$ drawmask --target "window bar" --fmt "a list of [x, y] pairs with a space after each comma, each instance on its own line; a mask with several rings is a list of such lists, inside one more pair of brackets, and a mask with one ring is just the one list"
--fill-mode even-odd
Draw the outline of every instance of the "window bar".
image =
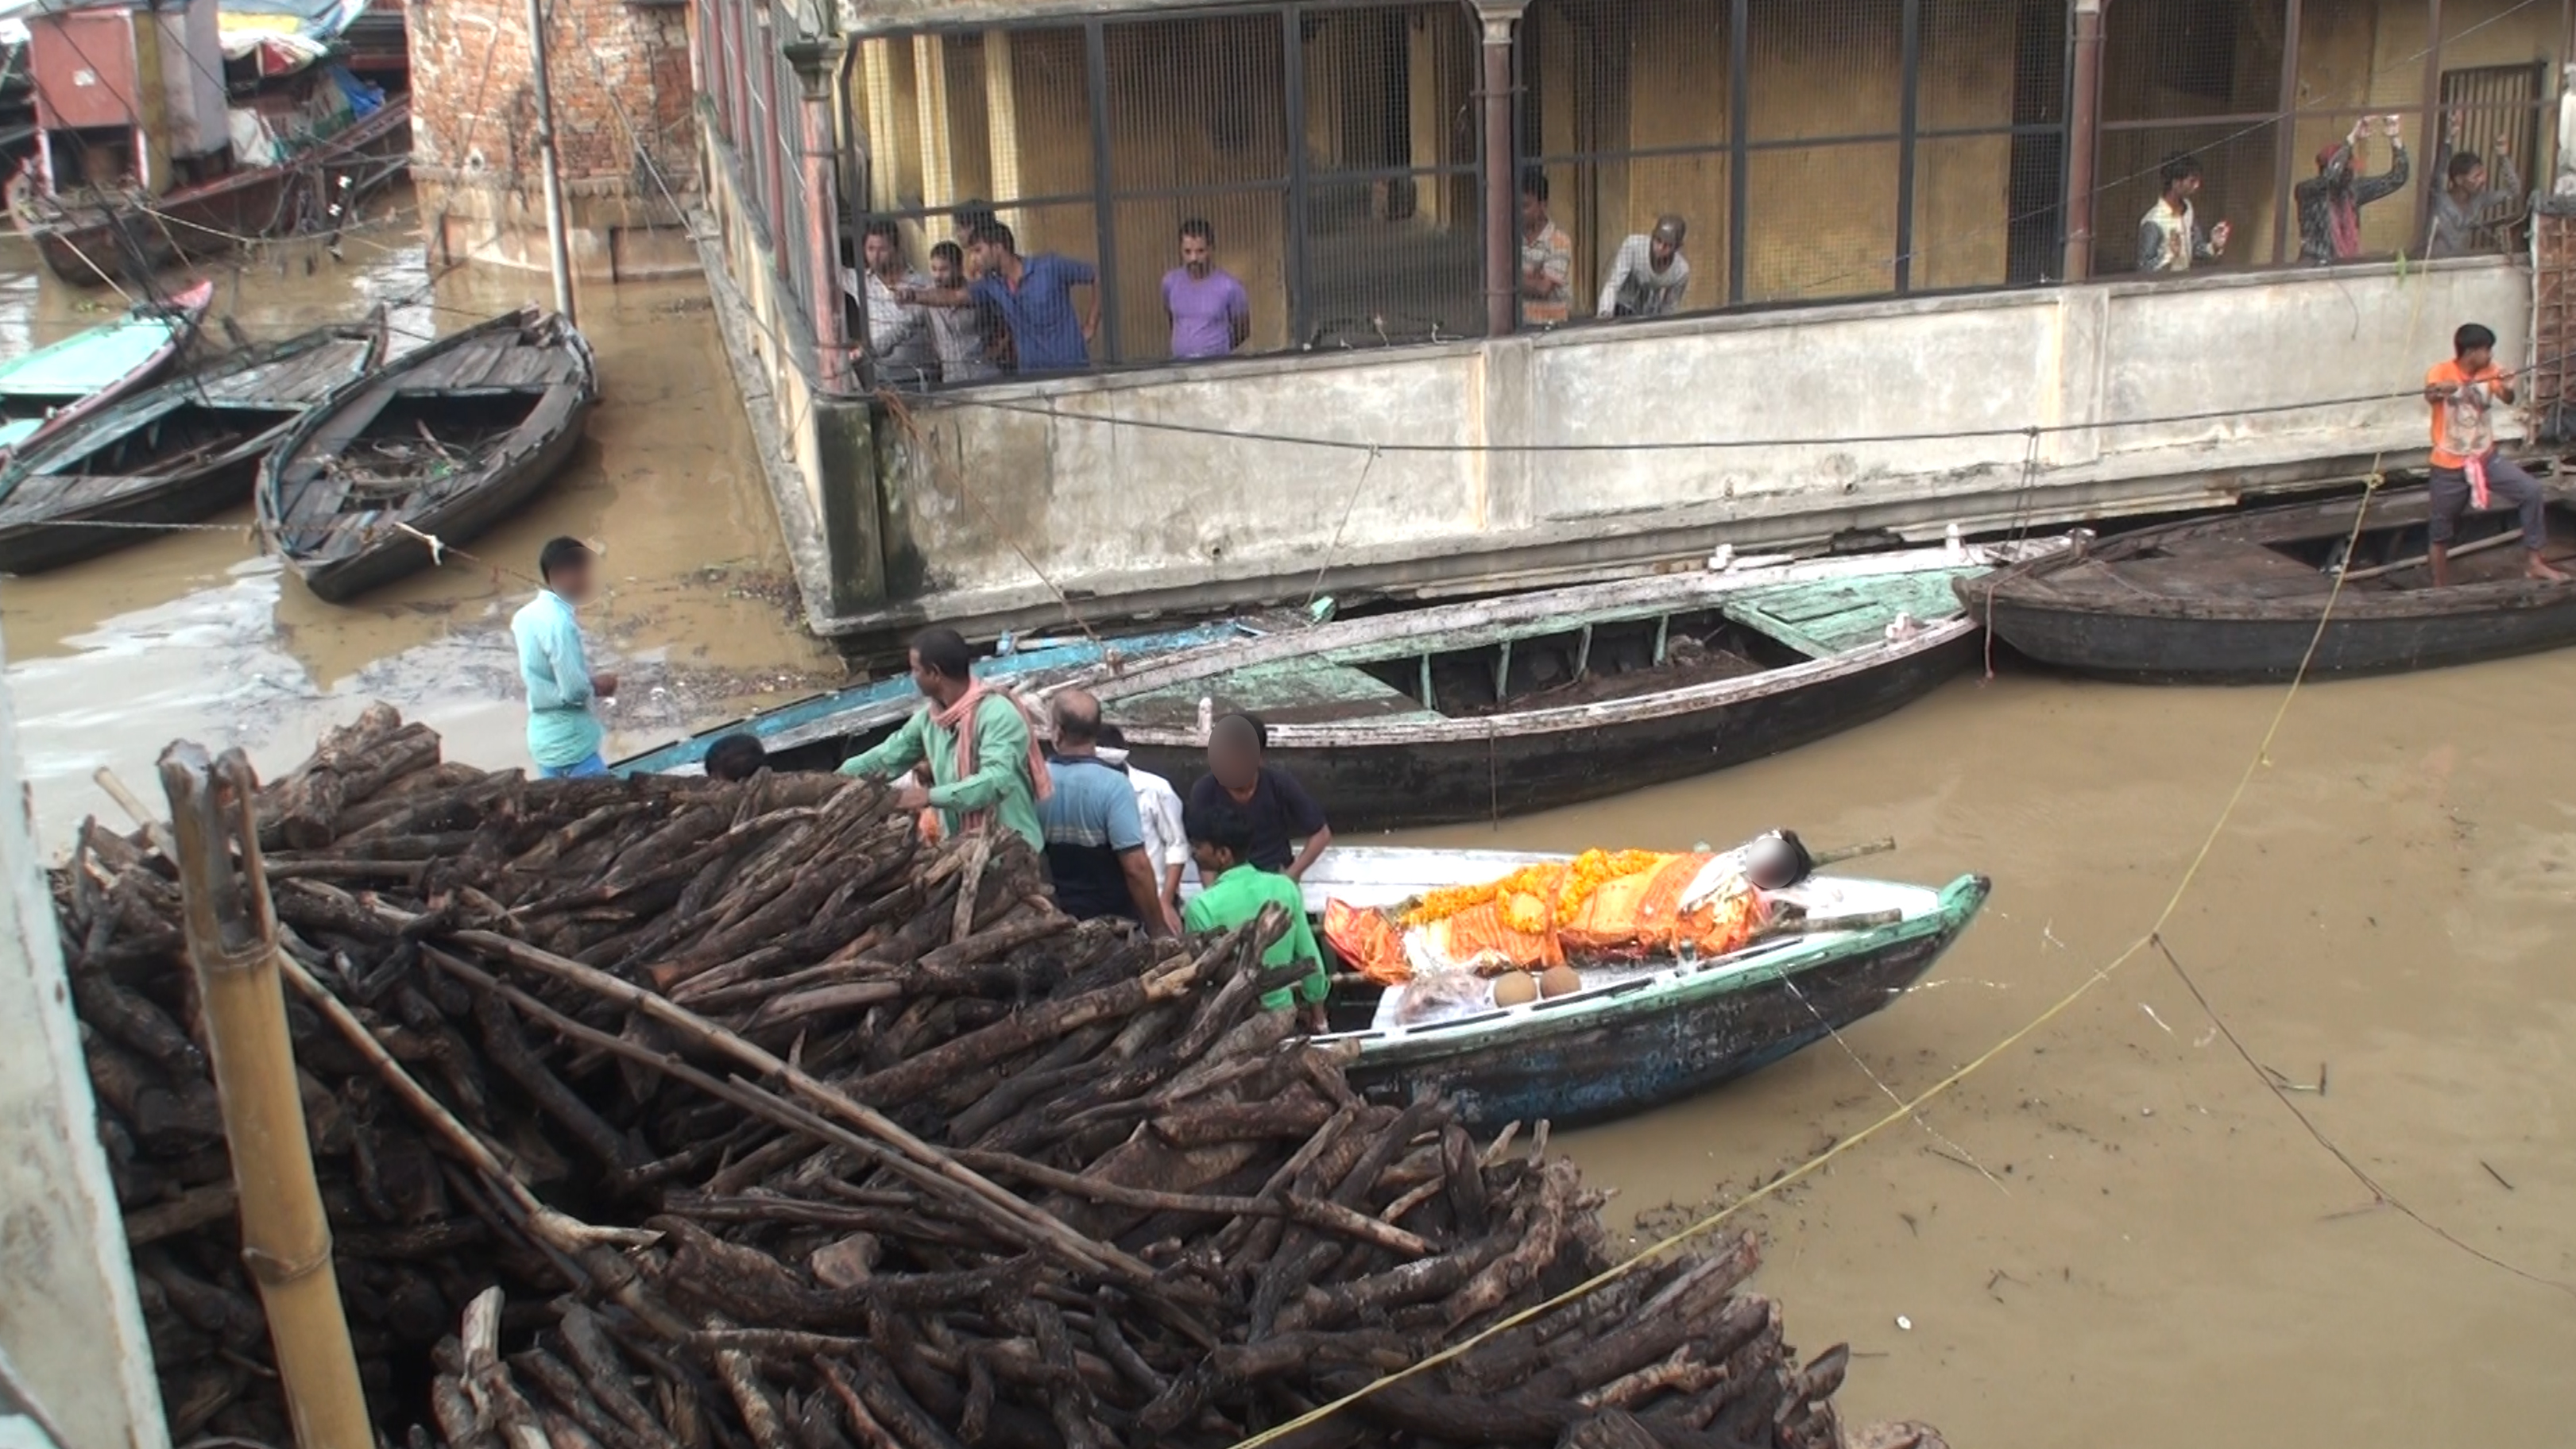
[[1104, 22], [1094, 17], [1084, 27], [1092, 141], [1097, 280], [1094, 292], [1102, 314], [1100, 333], [1092, 358], [1094, 365], [1123, 359], [1119, 306], [1112, 154]]
[[1912, 272], [1917, 129], [1921, 51], [1921, 0], [1905, 0], [1902, 8], [1901, 95], [1896, 218], [1896, 254], [1893, 280], [1895, 292], [1900, 296], [1912, 291]]
[[1730, 145], [1728, 239], [1728, 304], [1740, 305], [1745, 299], [1747, 268], [1746, 260], [1748, 176], [1747, 171], [1747, 134], [1749, 127], [1749, 0], [1732, 0], [1730, 17], [1729, 140]]
[[2297, 135], [2295, 120], [2298, 110], [2299, 37], [2303, 0], [2286, 0], [2282, 67], [2276, 132], [2275, 217], [2271, 265], [2282, 266], [2288, 255], [2288, 242], [2295, 229], [2294, 182]]
[[[2438, 142], [2442, 122], [2441, 97], [2442, 0], [2427, 0], [2428, 39], [2422, 83], [2423, 113], [2418, 145]], [[2428, 204], [2419, 208], [2418, 226], [2415, 231], [2418, 255], [2428, 252], [2432, 217]], [[2425, 184], [2429, 201], [2429, 188], [2437, 183], [2427, 169]]]
[[1284, 134], [1287, 144], [1289, 175], [1286, 203], [1287, 235], [1286, 271], [1291, 327], [1287, 350], [1302, 350], [1314, 327], [1312, 288], [1308, 270], [1308, 162], [1304, 139], [1306, 130], [1304, 60], [1301, 7], [1289, 4], [1279, 12], [1283, 29]]

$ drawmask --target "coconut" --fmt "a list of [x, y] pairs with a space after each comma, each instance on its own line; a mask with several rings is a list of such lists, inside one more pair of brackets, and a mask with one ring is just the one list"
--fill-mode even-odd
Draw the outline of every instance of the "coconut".
[[1582, 983], [1578, 972], [1570, 966], [1561, 964], [1547, 970], [1540, 979], [1539, 988], [1541, 996], [1551, 998], [1569, 994], [1581, 989]]
[[1498, 1007], [1518, 1006], [1535, 1000], [1539, 994], [1537, 983], [1526, 972], [1514, 971], [1498, 976], [1493, 983], [1493, 1000]]

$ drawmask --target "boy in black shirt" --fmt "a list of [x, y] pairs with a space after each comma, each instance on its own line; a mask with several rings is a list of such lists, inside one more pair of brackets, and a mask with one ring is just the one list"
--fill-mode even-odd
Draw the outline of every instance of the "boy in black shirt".
[[[1267, 735], [1257, 718], [1240, 712], [1217, 718], [1211, 729], [1208, 757], [1211, 773], [1193, 783], [1188, 804], [1203, 811], [1224, 800], [1243, 813], [1253, 826], [1248, 862], [1298, 880], [1334, 838], [1321, 808], [1286, 769], [1262, 762]], [[1291, 845], [1302, 839], [1302, 849]]]

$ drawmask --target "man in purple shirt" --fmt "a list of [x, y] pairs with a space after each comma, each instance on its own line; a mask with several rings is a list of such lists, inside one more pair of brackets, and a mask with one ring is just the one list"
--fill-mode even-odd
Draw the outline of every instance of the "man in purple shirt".
[[[969, 290], [970, 298], [997, 313], [1009, 331], [1019, 374], [1082, 370], [1089, 366], [1087, 342], [1097, 331], [1100, 305], [1096, 269], [1089, 263], [1050, 253], [1024, 259], [1018, 255], [1012, 230], [998, 221], [977, 226], [967, 248], [977, 276]], [[1071, 290], [1078, 286], [1093, 288], [1088, 310], [1077, 315]]]
[[1214, 233], [1209, 221], [1194, 218], [1183, 222], [1179, 231], [1181, 265], [1166, 273], [1160, 285], [1171, 325], [1170, 354], [1175, 359], [1222, 357], [1240, 347], [1249, 335], [1249, 294], [1237, 278], [1212, 264]]

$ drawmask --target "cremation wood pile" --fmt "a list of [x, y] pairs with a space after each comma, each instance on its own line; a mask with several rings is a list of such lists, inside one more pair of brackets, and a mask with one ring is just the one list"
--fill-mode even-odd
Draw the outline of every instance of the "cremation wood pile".
[[[1156, 945], [1057, 915], [1022, 844], [925, 847], [879, 786], [823, 777], [537, 781], [440, 762], [436, 736], [378, 707], [260, 794], [261, 842], [296, 985], [288, 1004], [308, 1122], [370, 1408], [389, 1442], [474, 1449], [833, 1449], [1231, 1444], [1458, 1341], [1608, 1265], [1598, 1202], [1565, 1158], [1469, 1138], [1440, 1101], [1359, 1101], [1330, 1052], [1283, 1046], [1287, 1015], [1258, 1010], [1265, 921], [1230, 936]], [[150, 837], [89, 825], [53, 885], [78, 1012], [174, 1437], [292, 1442], [257, 1297], [243, 1269], [222, 1123], [196, 1023], [174, 871]], [[1750, 1238], [1654, 1264], [1280, 1442], [1784, 1446], [1937, 1444], [1913, 1425], [1844, 1436], [1829, 1404], [1848, 1357], [1839, 1347], [1801, 1365], [1769, 1299], [1736, 1290], [1756, 1262]]]

